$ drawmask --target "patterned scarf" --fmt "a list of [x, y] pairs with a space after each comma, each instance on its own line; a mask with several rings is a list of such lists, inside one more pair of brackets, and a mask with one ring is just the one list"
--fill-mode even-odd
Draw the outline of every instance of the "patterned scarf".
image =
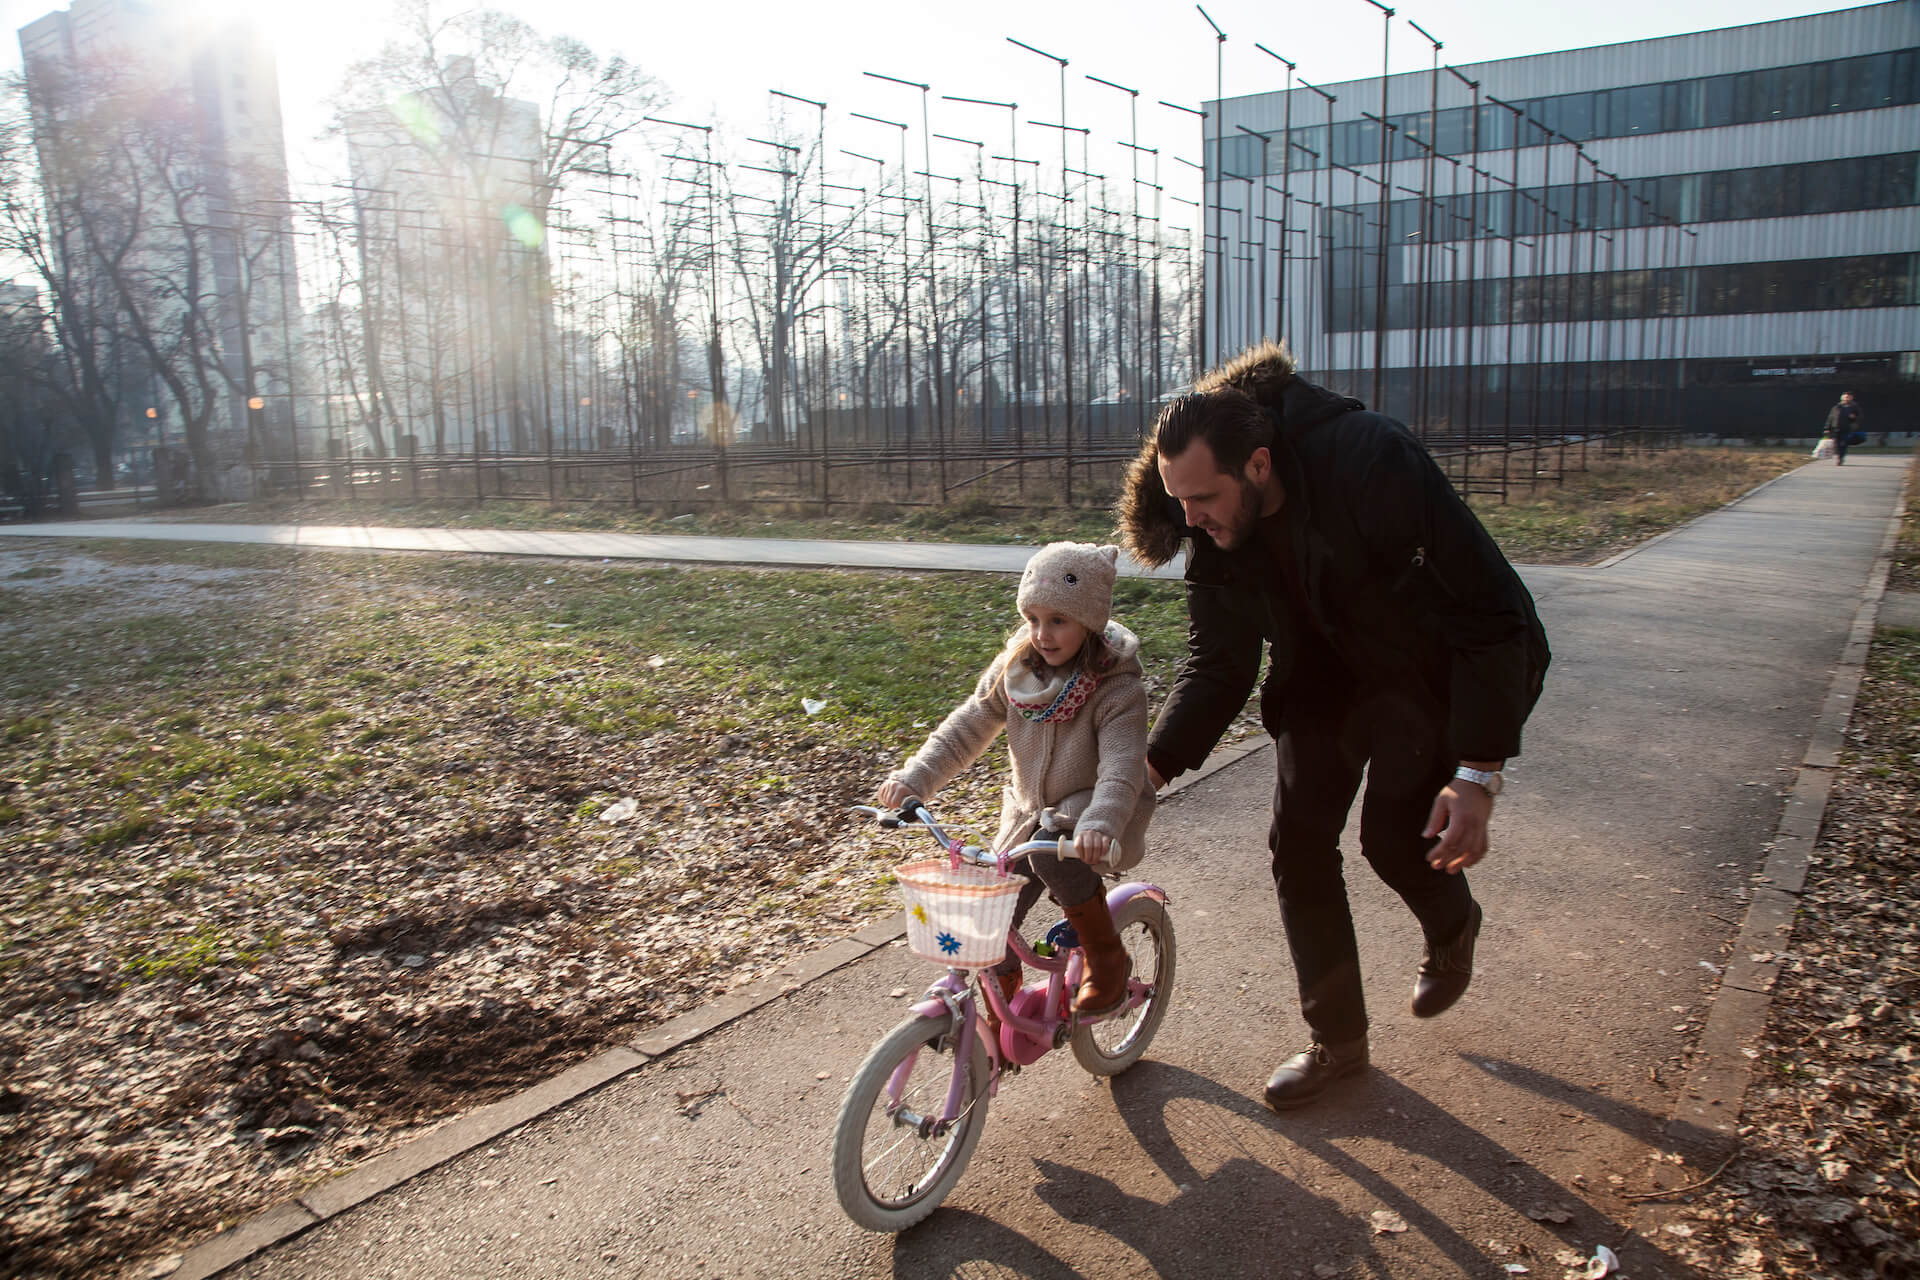
[[1035, 673], [1023, 663], [1015, 663], [1006, 675], [1005, 686], [1010, 705], [1026, 720], [1036, 723], [1063, 723], [1069, 721], [1093, 693], [1099, 682], [1098, 677], [1084, 671], [1069, 675], [1050, 668], [1043, 674]]

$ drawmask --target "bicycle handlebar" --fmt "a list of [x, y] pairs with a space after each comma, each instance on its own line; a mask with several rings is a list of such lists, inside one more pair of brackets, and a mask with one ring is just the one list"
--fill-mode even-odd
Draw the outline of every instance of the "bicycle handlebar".
[[944, 851], [964, 862], [1003, 870], [1037, 851], [1064, 851], [1071, 848], [1070, 839], [1029, 840], [996, 855], [978, 846], [969, 846], [948, 835], [935, 819], [930, 809], [916, 797], [910, 797], [896, 810], [887, 810], [865, 805], [851, 806], [851, 810], [874, 817], [882, 828], [892, 830], [912, 826], [922, 827]]

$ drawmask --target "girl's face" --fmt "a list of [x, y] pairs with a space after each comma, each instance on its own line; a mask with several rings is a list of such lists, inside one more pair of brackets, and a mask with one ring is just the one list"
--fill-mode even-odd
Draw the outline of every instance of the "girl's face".
[[1049, 666], [1064, 666], [1080, 652], [1089, 633], [1084, 625], [1057, 612], [1041, 610], [1023, 610], [1032, 646]]

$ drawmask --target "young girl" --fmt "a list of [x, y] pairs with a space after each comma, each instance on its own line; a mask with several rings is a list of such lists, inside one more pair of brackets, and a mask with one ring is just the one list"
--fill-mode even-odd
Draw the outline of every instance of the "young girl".
[[[1096, 867], [1118, 870], [1133, 866], [1145, 852], [1144, 834], [1156, 802], [1144, 770], [1149, 708], [1135, 635], [1110, 617], [1118, 547], [1065, 542], [1048, 545], [1031, 558], [1021, 578], [1016, 604], [1025, 622], [980, 677], [971, 696], [945, 718], [915, 755], [885, 779], [876, 796], [882, 807], [895, 808], [910, 797], [930, 798], [980, 756], [1004, 728], [1012, 764], [994, 848], [1001, 851], [1041, 833], [1073, 834], [1071, 855], [1036, 853], [1027, 862], [1039, 883], [1030, 880], [1020, 896], [1014, 923], [1021, 922], [1045, 885], [1072, 923], [1085, 950], [1086, 974], [1075, 996], [1075, 1008], [1090, 1014], [1106, 1013], [1123, 1002], [1132, 963], [1119, 942]], [[1024, 975], [1018, 958], [1010, 953], [995, 972], [1008, 999], [1019, 990]]]

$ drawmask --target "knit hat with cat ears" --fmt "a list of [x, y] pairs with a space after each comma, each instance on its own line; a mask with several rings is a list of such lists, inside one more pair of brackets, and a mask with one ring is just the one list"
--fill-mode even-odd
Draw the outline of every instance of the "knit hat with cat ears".
[[1021, 612], [1046, 610], [1057, 612], [1087, 627], [1094, 635], [1103, 632], [1110, 617], [1112, 589], [1116, 578], [1118, 546], [1068, 542], [1049, 543], [1032, 557], [1023, 571], [1016, 602]]

